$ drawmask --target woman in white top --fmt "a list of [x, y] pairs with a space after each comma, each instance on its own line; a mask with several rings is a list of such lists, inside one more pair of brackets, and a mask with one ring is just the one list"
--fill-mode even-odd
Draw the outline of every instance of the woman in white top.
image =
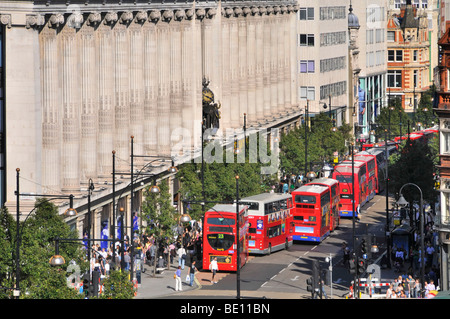
[[215, 258], [211, 261], [210, 265], [210, 269], [212, 272], [212, 278], [211, 282], [213, 283], [217, 283], [217, 281], [214, 281], [215, 275], [218, 270], [219, 270], [218, 268], [217, 257], [213, 257]]

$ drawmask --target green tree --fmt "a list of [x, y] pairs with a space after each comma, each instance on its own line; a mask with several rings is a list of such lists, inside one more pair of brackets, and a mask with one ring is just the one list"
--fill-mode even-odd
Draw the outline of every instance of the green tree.
[[433, 123], [437, 123], [437, 117], [433, 109], [433, 98], [435, 97], [436, 87], [433, 85], [432, 87], [421, 95], [420, 101], [417, 108], [415, 116], [416, 116], [416, 123], [421, 123], [422, 127], [431, 127]]
[[[248, 144], [245, 153], [235, 154], [233, 149], [229, 150], [224, 150], [222, 162], [215, 161], [210, 163], [203, 162], [203, 177], [206, 202], [233, 202], [236, 198], [236, 175], [239, 175], [239, 194], [240, 198], [261, 193], [269, 190], [270, 186], [274, 183], [274, 177], [271, 175], [261, 174], [261, 169], [263, 165], [254, 153], [256, 159], [256, 163], [249, 162], [251, 157], [249, 152], [257, 152], [255, 149], [249, 149]], [[202, 189], [202, 164], [194, 162], [183, 164], [178, 171], [177, 175], [181, 182], [181, 187], [179, 191], [182, 199], [199, 202], [203, 200]], [[195, 220], [199, 220], [203, 215], [202, 206], [198, 203], [191, 203], [187, 205], [189, 215]], [[214, 203], [205, 203], [205, 211], [214, 205]]]
[[164, 180], [159, 184], [160, 192], [155, 194], [155, 193], [150, 192], [150, 186], [144, 191], [145, 198], [142, 205], [142, 211], [141, 216], [147, 223], [146, 233], [155, 237], [159, 241], [166, 239], [172, 240], [174, 236], [173, 228], [177, 223], [177, 218], [176, 211], [172, 204], [171, 197], [169, 190], [168, 180]]
[[[67, 263], [56, 269], [49, 264], [50, 257], [55, 254], [55, 238], [77, 238], [75, 231], [71, 231], [69, 227], [58, 213], [57, 207], [46, 199], [37, 199], [34, 212], [30, 213], [26, 219], [19, 225], [20, 243], [20, 284], [21, 298], [53, 298], [57, 299], [74, 298], [78, 296], [73, 288], [69, 288], [67, 284]], [[1, 212], [1, 233], [5, 235], [1, 240], [2, 253], [0, 266], [2, 270], [2, 286], [11, 287], [15, 284], [16, 262], [16, 222], [4, 208]], [[87, 268], [87, 263], [83, 260], [84, 254], [79, 243], [66, 243], [60, 247], [60, 254], [67, 260], [73, 260], [79, 265], [81, 272]], [[5, 293], [10, 295], [10, 290]], [[9, 273], [3, 273], [4, 269]]]
[[400, 98], [390, 98], [389, 103], [389, 107], [381, 108], [380, 113], [376, 118], [375, 122], [377, 123], [375, 130], [376, 136], [384, 140], [385, 136], [384, 129], [388, 130], [388, 138], [394, 139], [392, 138], [402, 135], [406, 135], [408, 131], [408, 116], [403, 109]]
[[131, 299], [134, 297], [135, 291], [133, 284], [128, 278], [128, 272], [121, 272], [120, 270], [116, 270], [111, 272], [109, 276], [104, 280], [103, 285], [103, 290], [100, 296], [101, 299]]
[[333, 161], [335, 151], [336, 153], [343, 154], [347, 152], [346, 142], [352, 141], [351, 131], [351, 127], [345, 123], [336, 129], [335, 124], [326, 113], [318, 113], [311, 120], [311, 124], [309, 128], [304, 126], [292, 130], [281, 136], [280, 147], [280, 169], [287, 174], [297, 174], [304, 171], [305, 165], [305, 141], [307, 137], [307, 170], [309, 170], [311, 163], [329, 163]]
[[[433, 152], [428, 144], [420, 141], [407, 140], [403, 147], [401, 148], [400, 153], [391, 164], [389, 168], [390, 186], [391, 191], [395, 193], [397, 197], [401, 187], [407, 183], [413, 183], [420, 187], [422, 191], [424, 201], [435, 202], [437, 193], [434, 188], [434, 177]], [[420, 197], [419, 191], [411, 187], [405, 187], [402, 193], [408, 202], [418, 201]]]

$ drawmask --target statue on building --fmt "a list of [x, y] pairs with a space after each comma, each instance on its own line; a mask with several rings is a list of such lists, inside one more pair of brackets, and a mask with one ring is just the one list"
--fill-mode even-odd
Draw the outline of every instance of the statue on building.
[[219, 128], [220, 112], [219, 110], [221, 106], [220, 102], [216, 103], [214, 101], [214, 94], [208, 87], [210, 81], [204, 78], [202, 82], [202, 107], [203, 111], [202, 118], [204, 126], [203, 125], [204, 129], [213, 129], [217, 130]]

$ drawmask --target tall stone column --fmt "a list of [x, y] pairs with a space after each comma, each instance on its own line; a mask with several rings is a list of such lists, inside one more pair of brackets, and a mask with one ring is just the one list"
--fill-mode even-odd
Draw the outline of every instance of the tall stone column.
[[157, 123], [157, 130], [158, 154], [163, 155], [170, 155], [170, 73], [170, 42], [171, 36], [169, 24], [165, 22], [163, 16], [163, 21], [157, 26], [157, 54], [158, 68], [157, 72], [158, 76], [158, 86], [157, 109], [158, 122]]
[[283, 81], [284, 89], [284, 99], [285, 109], [291, 109], [291, 83], [290, 85], [291, 72], [290, 68], [291, 66], [290, 62], [291, 42], [296, 39], [294, 35], [291, 40], [290, 29], [290, 25], [291, 15], [293, 15], [288, 8], [284, 6], [282, 9], [284, 13], [283, 14], [284, 43], [284, 77]]
[[222, 75], [222, 98], [221, 102], [222, 106], [220, 112], [221, 110], [221, 126], [225, 135], [224, 129], [231, 127], [231, 86], [230, 57], [231, 53], [230, 46], [230, 17], [234, 11], [230, 8], [224, 8], [223, 13], [221, 33], [222, 41], [222, 68], [223, 66]]
[[247, 94], [248, 98], [247, 101], [247, 123], [252, 123], [256, 121], [256, 60], [256, 17], [253, 16], [253, 13], [250, 8], [247, 8], [248, 12], [247, 17], [247, 49], [247, 69], [248, 67]]
[[[270, 39], [271, 39], [270, 44], [270, 86], [271, 96], [270, 101], [271, 107], [270, 105], [272, 115], [278, 114], [278, 52], [278, 46], [279, 30], [277, 21], [277, 17], [272, 13], [270, 16], [270, 34], [271, 32]], [[273, 8], [270, 9], [273, 10]]]
[[[264, 93], [264, 118], [270, 118], [272, 114], [271, 111], [271, 24], [270, 13], [266, 11], [266, 15], [263, 18], [263, 24], [264, 32], [263, 37], [264, 41], [263, 45], [264, 45], [263, 51], [264, 61], [263, 77]], [[264, 10], [268, 10], [265, 7]]]
[[81, 83], [81, 127], [80, 131], [81, 137], [80, 154], [81, 182], [86, 183], [88, 179], [97, 177], [97, 149], [98, 105], [98, 75], [97, 70], [94, 30], [91, 26], [84, 24], [82, 28], [78, 31], [80, 36], [79, 41], [80, 54], [79, 63], [81, 75], [80, 77]]
[[239, 114], [237, 114], [239, 117], [239, 126], [242, 127], [244, 120], [244, 113], [247, 113], [248, 107], [247, 108], [248, 102], [248, 71], [247, 56], [248, 52], [247, 37], [247, 23], [246, 18], [242, 12], [238, 18], [238, 52], [239, 74]]
[[241, 109], [240, 111], [239, 88], [239, 49], [239, 24], [238, 20], [233, 16], [230, 20], [230, 52], [231, 88], [230, 110], [231, 116], [231, 127], [236, 128], [240, 127], [240, 117]]
[[182, 127], [182, 110], [183, 106], [182, 95], [182, 41], [182, 27], [181, 22], [185, 16], [184, 10], [176, 10], [174, 14], [174, 20], [170, 25], [171, 30], [170, 49], [170, 104], [170, 147], [171, 151], [174, 143], [178, 143], [182, 138], [173, 134], [176, 130]]
[[156, 24], [160, 18], [160, 10], [156, 10], [150, 12], [148, 21], [143, 25], [144, 40], [144, 75], [143, 73], [144, 84], [144, 153], [150, 155], [157, 154], [157, 97], [158, 93], [157, 52]]
[[[134, 136], [135, 140], [134, 147], [134, 154], [139, 155], [143, 155], [144, 149], [144, 126], [143, 122], [144, 116], [144, 101], [143, 68], [143, 42], [142, 27], [140, 23], [144, 18], [144, 13], [137, 13], [141, 15], [141, 19], [136, 18], [130, 25], [128, 29], [130, 45], [130, 62], [129, 66], [130, 86], [130, 135]], [[142, 157], [138, 157], [134, 159], [136, 165], [141, 166], [145, 163], [146, 159]]]
[[265, 7], [259, 7], [254, 10], [259, 10], [255, 17], [256, 21], [255, 40], [255, 64], [256, 72], [255, 70], [256, 88], [256, 120], [260, 121], [264, 119], [264, 59], [264, 16], [263, 18]]
[[41, 59], [41, 73], [42, 83], [46, 83], [42, 87], [42, 180], [42, 184], [45, 185], [44, 192], [48, 189], [55, 190], [60, 190], [60, 176], [61, 168], [60, 153], [61, 141], [60, 136], [61, 132], [60, 119], [60, 108], [59, 81], [58, 46], [55, 28], [44, 27], [40, 35]]
[[98, 66], [98, 97], [99, 101], [98, 112], [98, 134], [97, 138], [98, 156], [98, 174], [99, 178], [111, 178], [112, 168], [112, 152], [114, 149], [114, 125], [115, 121], [114, 100], [114, 77], [113, 73], [114, 67], [114, 47], [113, 32], [106, 19], [98, 26], [96, 33], [97, 37]]
[[61, 51], [61, 71], [62, 115], [62, 137], [61, 152], [62, 174], [62, 191], [74, 192], [79, 190], [80, 186], [80, 97], [79, 65], [77, 58], [76, 31], [74, 28], [66, 24], [63, 28], [59, 36]]
[[181, 113], [182, 128], [188, 133], [184, 136], [185, 142], [182, 147], [187, 151], [190, 152], [194, 141], [193, 139], [195, 114], [195, 100], [197, 96], [196, 92], [194, 92], [195, 83], [195, 64], [193, 61], [195, 51], [194, 36], [194, 11], [190, 9], [186, 11], [186, 18], [180, 22], [181, 32], [181, 86], [182, 90]]
[[128, 169], [128, 165], [123, 160], [129, 161], [130, 157], [129, 147], [130, 143], [130, 138], [129, 127], [130, 123], [129, 112], [130, 105], [129, 104], [129, 45], [126, 22], [123, 18], [124, 12], [113, 28], [115, 40], [114, 53], [114, 67], [113, 71], [115, 99], [114, 98], [115, 108], [115, 137], [114, 144], [116, 152], [116, 157], [122, 159], [122, 161], [117, 161], [117, 169]]
[[277, 57], [277, 84], [278, 112], [283, 112], [285, 109], [285, 105], [284, 100], [285, 96], [284, 89], [284, 79], [285, 65], [284, 61], [285, 53], [285, 44], [284, 15], [281, 11], [280, 6], [276, 6], [275, 9], [277, 13], [275, 17], [276, 24], [276, 28], [278, 31]]

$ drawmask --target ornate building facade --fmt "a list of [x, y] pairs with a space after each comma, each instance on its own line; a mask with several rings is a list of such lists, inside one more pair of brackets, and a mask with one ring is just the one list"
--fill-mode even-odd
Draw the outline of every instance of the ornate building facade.
[[402, 6], [399, 13], [392, 13], [388, 20], [388, 73], [387, 82], [389, 98], [401, 98], [403, 108], [407, 112], [415, 112], [419, 103], [421, 94], [430, 88], [433, 80], [433, 75], [431, 63], [431, 31], [429, 28], [428, 18], [424, 10], [420, 10], [414, 6], [409, 2]]
[[[202, 114], [202, 80], [207, 79], [216, 100], [220, 102], [220, 128], [241, 128], [246, 115], [246, 126], [260, 129], [299, 118], [296, 77], [295, 45], [296, 2], [291, 0], [263, 1], [194, 1], [176, 2], [131, 0], [9, 0], [0, 3], [0, 21], [2, 25], [2, 66], [4, 99], [2, 137], [4, 148], [2, 164], [2, 201], [13, 213], [16, 203], [16, 168], [20, 168], [20, 192], [32, 193], [20, 199], [21, 207], [33, 207], [33, 194], [73, 194], [79, 214], [71, 223], [81, 231], [87, 225], [84, 217], [87, 207], [88, 180], [92, 180], [96, 186], [92, 196], [92, 209], [96, 214], [93, 223], [96, 235], [102, 222], [111, 220], [112, 151], [116, 151], [116, 172], [130, 172], [131, 135], [134, 141], [134, 154], [154, 157], [155, 165], [152, 172], [157, 175], [166, 171], [172, 160], [178, 165], [183, 162], [173, 150], [174, 145], [184, 143], [183, 150], [193, 151], [200, 142]], [[129, 175], [118, 188], [127, 207]], [[150, 160], [136, 156], [134, 166], [141, 167]], [[61, 212], [68, 205], [61, 202]]]

